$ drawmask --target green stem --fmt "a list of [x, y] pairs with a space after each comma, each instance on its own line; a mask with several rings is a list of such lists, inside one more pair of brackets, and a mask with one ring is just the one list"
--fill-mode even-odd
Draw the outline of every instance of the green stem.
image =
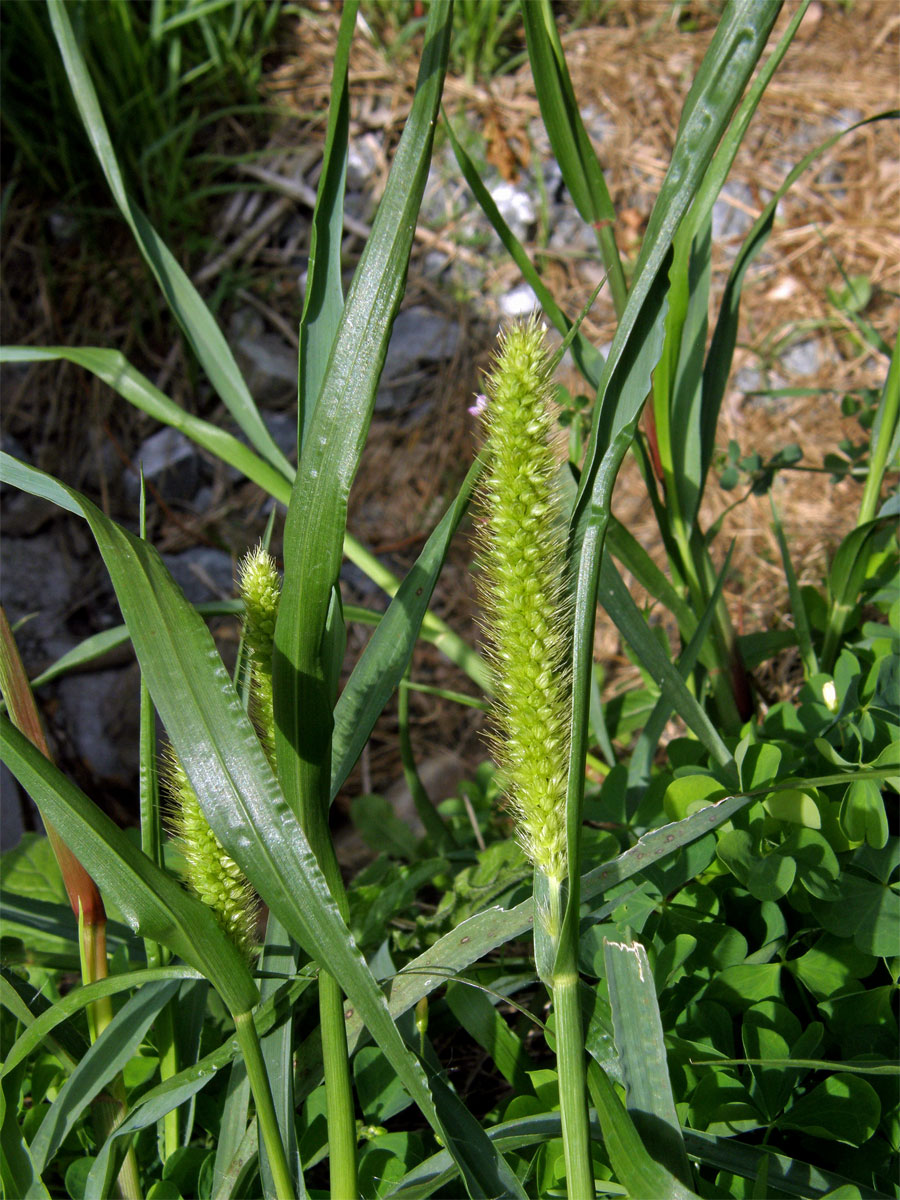
[[[334, 1200], [357, 1200], [356, 1123], [342, 993], [335, 979], [322, 969], [319, 976], [319, 1002], [329, 1141], [330, 1194]], [[307, 805], [304, 826], [332, 894], [345, 921], [349, 919], [349, 907], [339, 867], [323, 810], [320, 805]]]
[[554, 974], [552, 989], [553, 1005], [556, 1019], [557, 1063], [568, 1197], [572, 1200], [589, 1200], [595, 1196], [586, 1093], [585, 1048], [579, 996], [579, 975], [574, 966], [570, 969], [557, 969]]
[[277, 1195], [280, 1200], [293, 1200], [295, 1190], [277, 1121], [271, 1090], [262, 1055], [258, 1035], [250, 1011], [235, 1015], [235, 1031], [242, 1053], [255, 1104], [258, 1124], [264, 1143]]
[[356, 1128], [342, 992], [336, 980], [324, 971], [319, 975], [320, 1022], [325, 1082], [329, 1147], [330, 1195], [333, 1200], [357, 1200]]
[[[79, 920], [79, 939], [82, 979], [85, 985], [104, 979], [108, 976], [105, 914], [102, 921], [87, 922], [82, 911]], [[94, 1107], [95, 1129], [104, 1142], [127, 1115], [128, 1107], [123, 1077], [120, 1072], [110, 1081], [106, 1094], [98, 1099]], [[122, 1200], [141, 1200], [142, 1194], [135, 1151], [132, 1144], [126, 1154], [117, 1179], [117, 1188]], [[113, 1019], [112, 999], [108, 995], [91, 1003], [86, 1011], [90, 1040], [93, 1045]]]
[[577, 912], [580, 899], [578, 873], [569, 876], [568, 885], [575, 890], [566, 897], [567, 882], [543, 876], [535, 871], [535, 903], [544, 913], [543, 921], [535, 921], [535, 958], [539, 973], [550, 988], [556, 1025], [556, 1053], [568, 1197], [572, 1200], [591, 1200], [595, 1195], [589, 1131], [584, 1038], [579, 995], [578, 952], [578, 921], [564, 918], [573, 903]]
[[876, 419], [870, 461], [857, 523], [858, 527], [870, 521], [875, 517], [890, 450], [895, 438], [900, 412], [900, 334], [898, 334], [884, 390]]
[[[178, 1064], [177, 1045], [175, 1040], [172, 1007], [173, 1000], [162, 1009], [156, 1021], [157, 1044], [160, 1057], [160, 1078], [163, 1083], [178, 1073]], [[165, 1114], [163, 1121], [164, 1154], [167, 1160], [180, 1146], [179, 1108], [177, 1107]]]

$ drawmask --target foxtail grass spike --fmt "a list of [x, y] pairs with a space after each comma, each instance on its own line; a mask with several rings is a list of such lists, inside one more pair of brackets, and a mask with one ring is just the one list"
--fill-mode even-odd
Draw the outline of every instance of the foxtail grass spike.
[[281, 586], [274, 560], [261, 545], [246, 554], [239, 567], [239, 590], [245, 606], [244, 629], [244, 641], [250, 652], [251, 679], [250, 714], [269, 762], [275, 768], [273, 687], [272, 680], [272, 659], [275, 626], [279, 605]]
[[565, 798], [567, 777], [569, 676], [566, 653], [569, 620], [564, 589], [564, 544], [556, 480], [557, 464], [551, 445], [550, 368], [543, 332], [534, 319], [513, 326], [503, 335], [486, 384], [486, 399], [475, 405], [487, 430], [487, 469], [481, 494], [485, 519], [481, 537], [481, 591], [496, 687], [493, 744], [498, 763], [508, 780], [510, 803], [522, 848], [537, 868], [552, 881], [567, 877]]
[[210, 826], [184, 769], [173, 753], [164, 764], [164, 775], [170, 798], [170, 822], [178, 848], [185, 859], [185, 877], [190, 888], [215, 914], [220, 924], [238, 948], [249, 958], [254, 949], [257, 905], [254, 891], [236, 862], [229, 856]]
[[[170, 823], [186, 863], [186, 876], [189, 886], [216, 915], [220, 923], [238, 947], [249, 957], [254, 948], [257, 904], [253, 890], [237, 864], [228, 854], [210, 827], [182, 765], [173, 753], [166, 762], [165, 775], [170, 798]], [[245, 607], [243, 634], [250, 656], [251, 681], [249, 708], [263, 748], [271, 764], [275, 763], [272, 679], [272, 653], [280, 590], [280, 582], [274, 561], [260, 545], [245, 556], [239, 569], [239, 588]]]

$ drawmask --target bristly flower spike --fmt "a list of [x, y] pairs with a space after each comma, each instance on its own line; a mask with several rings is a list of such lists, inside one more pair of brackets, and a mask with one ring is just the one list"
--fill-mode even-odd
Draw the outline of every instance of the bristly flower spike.
[[[254, 949], [257, 907], [255, 893], [236, 862], [230, 857], [211, 828], [181, 762], [171, 753], [165, 765], [165, 775], [170, 798], [170, 822], [186, 866], [185, 875], [190, 887], [215, 913], [220, 923], [238, 947], [249, 957]], [[275, 624], [280, 596], [280, 580], [272, 557], [261, 546], [245, 555], [239, 570], [239, 588], [245, 607], [243, 634], [250, 656], [250, 713], [270, 764], [275, 763], [272, 685], [272, 658]]]
[[250, 699], [250, 714], [269, 762], [275, 768], [274, 715], [272, 673], [272, 660], [275, 626], [280, 598], [281, 584], [274, 560], [261, 545], [246, 554], [239, 567], [239, 590], [245, 606], [244, 627], [244, 641], [250, 653], [251, 682]]
[[254, 951], [257, 908], [255, 893], [236, 862], [231, 858], [209, 825], [195, 792], [180, 761], [171, 751], [164, 764], [164, 773], [170, 800], [169, 820], [175, 837], [175, 842], [185, 861], [185, 878], [190, 888], [214, 913], [221, 926], [248, 959]]
[[481, 537], [481, 589], [496, 685], [496, 707], [493, 738], [495, 753], [509, 784], [510, 800], [521, 845], [535, 866], [552, 881], [567, 877], [565, 801], [569, 750], [568, 717], [570, 686], [567, 653], [569, 617], [565, 594], [565, 558], [559, 498], [555, 484], [557, 465], [550, 441], [553, 428], [549, 358], [542, 331], [533, 319], [513, 326], [501, 337], [498, 352], [486, 383], [487, 403], [480, 408], [487, 436], [482, 502], [486, 517]]

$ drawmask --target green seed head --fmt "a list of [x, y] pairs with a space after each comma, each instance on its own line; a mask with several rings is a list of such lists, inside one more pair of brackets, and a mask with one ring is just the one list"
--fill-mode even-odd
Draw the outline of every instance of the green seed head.
[[487, 400], [482, 409], [487, 435], [487, 469], [481, 496], [485, 517], [480, 557], [482, 597], [496, 683], [496, 705], [493, 739], [496, 756], [509, 781], [511, 804], [523, 849], [536, 866], [553, 880], [567, 876], [565, 814], [568, 753], [568, 706], [570, 689], [566, 650], [569, 621], [564, 588], [565, 559], [559, 500], [555, 485], [557, 466], [551, 446], [553, 423], [550, 405], [551, 381], [543, 333], [534, 320], [511, 327], [501, 338], [499, 350], [486, 384]]
[[245, 606], [244, 627], [244, 640], [249, 650], [251, 671], [250, 712], [269, 762], [274, 768], [275, 760], [273, 692], [272, 687], [272, 657], [275, 630], [281, 586], [274, 560], [262, 546], [258, 546], [244, 557], [239, 569], [239, 590]]
[[171, 750], [164, 762], [164, 777], [170, 800], [169, 819], [178, 848], [184, 857], [186, 881], [191, 889], [215, 914], [220, 924], [243, 953], [249, 958], [254, 951], [256, 919], [258, 905], [254, 891], [237, 864], [228, 854], [210, 827], [184, 769]]

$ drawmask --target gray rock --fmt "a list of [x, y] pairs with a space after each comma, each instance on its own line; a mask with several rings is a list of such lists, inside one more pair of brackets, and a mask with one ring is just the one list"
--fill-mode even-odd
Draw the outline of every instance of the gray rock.
[[183, 434], [171, 427], [166, 427], [149, 436], [141, 445], [132, 460], [132, 470], [125, 472], [124, 483], [127, 497], [134, 502], [139, 497], [141, 469], [146, 481], [153, 483], [168, 500], [189, 500], [200, 486], [203, 463], [198, 447]]
[[65, 619], [73, 599], [76, 585], [72, 562], [68, 560], [61, 543], [61, 534], [58, 527], [33, 537], [23, 538], [3, 536], [3, 569], [0, 575], [0, 599], [11, 625], [15, 628], [17, 643], [27, 670], [31, 676], [44, 669], [74, 645], [76, 640], [65, 629]]
[[[21, 461], [29, 461], [22, 443], [12, 435], [4, 431], [0, 431], [0, 450]], [[0, 482], [0, 493], [5, 494], [10, 489], [9, 485], [4, 482]]]
[[764, 385], [762, 373], [759, 369], [752, 367], [743, 367], [734, 373], [732, 382], [735, 389], [744, 394], [757, 393]]
[[298, 374], [298, 357], [296, 351], [275, 334], [261, 333], [241, 337], [236, 344], [238, 360], [251, 392], [258, 404], [282, 398], [291, 391], [296, 391]]
[[587, 133], [597, 147], [602, 147], [603, 143], [611, 138], [615, 132], [614, 122], [608, 113], [591, 105], [586, 105], [581, 111], [581, 115]]
[[783, 367], [794, 375], [811, 375], [817, 371], [821, 362], [821, 346], [815, 339], [804, 339], [793, 344], [781, 355], [780, 360]]
[[536, 221], [536, 213], [532, 196], [523, 189], [504, 181], [491, 188], [491, 195], [502, 217], [519, 240], [525, 240], [533, 231]]
[[[45, 500], [32, 495], [4, 482], [0, 482], [0, 498], [2, 498], [2, 528], [4, 538], [27, 536], [37, 533], [55, 514], [55, 508]], [[20, 442], [9, 433], [1, 433], [0, 438], [0, 450], [22, 462], [29, 462], [28, 455]]]
[[381, 154], [379, 140], [373, 132], [367, 132], [356, 138], [351, 139], [348, 149], [347, 176], [347, 191], [361, 192], [369, 188], [376, 171]]
[[499, 306], [504, 315], [511, 317], [526, 316], [540, 308], [540, 304], [534, 291], [530, 285], [523, 283], [499, 298]]
[[255, 401], [262, 406], [277, 401], [283, 401], [286, 396], [296, 393], [298, 367], [297, 352], [277, 335], [267, 331], [261, 315], [249, 307], [235, 311], [229, 322], [229, 340], [234, 349], [237, 361]]
[[196, 547], [178, 554], [163, 554], [163, 561], [190, 602], [195, 604], [234, 597], [234, 565], [230, 555], [213, 547]]
[[30, 812], [33, 828], [42, 833], [43, 825], [36, 807], [31, 799], [23, 791], [5, 764], [0, 763], [0, 852], [11, 849], [19, 843], [25, 830], [23, 818], [23, 806]]
[[341, 566], [339, 579], [344, 586], [342, 590], [345, 602], [361, 604], [382, 611], [386, 609], [388, 602], [388, 598], [382, 589], [375, 583], [358, 567], [353, 563], [345, 559]]
[[283, 412], [262, 411], [261, 416], [270, 434], [278, 447], [286, 457], [295, 462], [297, 445], [297, 417], [295, 411]]
[[592, 229], [570, 205], [553, 205], [549, 242], [552, 248], [567, 253], [580, 250], [589, 253], [597, 253], [596, 237]]
[[431, 366], [451, 359], [456, 351], [460, 335], [457, 323], [422, 306], [415, 306], [401, 312], [395, 321], [376, 402], [376, 410], [389, 411], [405, 408], [412, 400], [418, 389], [415, 381], [405, 378], [421, 368]]
[[62, 722], [78, 755], [93, 776], [127, 785], [138, 773], [137, 753], [140, 703], [140, 676], [136, 668], [81, 673], [63, 678], [57, 685], [58, 712], [56, 720]]
[[50, 211], [47, 218], [47, 225], [51, 236], [58, 245], [71, 245], [82, 235], [82, 223], [73, 213], [62, 208], [58, 208]]

